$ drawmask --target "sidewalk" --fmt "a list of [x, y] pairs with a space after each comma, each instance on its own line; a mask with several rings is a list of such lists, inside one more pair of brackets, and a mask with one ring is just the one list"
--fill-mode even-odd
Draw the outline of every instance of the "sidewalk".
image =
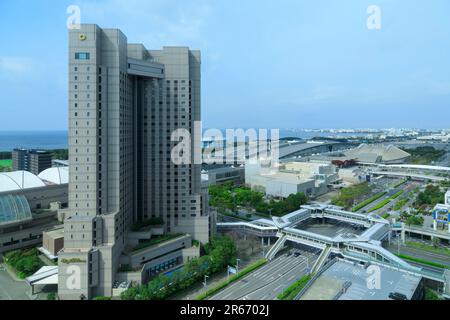
[[[207, 288], [205, 289], [202, 282], [197, 284], [191, 289], [183, 292], [170, 298], [170, 300], [194, 300], [201, 294], [214, 287], [220, 283], [227, 280], [227, 271], [214, 275], [207, 279]], [[241, 270], [254, 263], [258, 261], [262, 258], [261, 253], [259, 253], [250, 258], [248, 261], [244, 261], [240, 266], [239, 264], [239, 269]]]

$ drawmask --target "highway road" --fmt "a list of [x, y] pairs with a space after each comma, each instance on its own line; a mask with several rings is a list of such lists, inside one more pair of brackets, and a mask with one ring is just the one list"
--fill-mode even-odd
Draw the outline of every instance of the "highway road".
[[[446, 255], [419, 249], [419, 248], [404, 246], [400, 246], [400, 253], [413, 257], [426, 260], [431, 261], [448, 266], [450, 269], [450, 256]], [[398, 246], [395, 242], [388, 248], [392, 253], [397, 254], [398, 252]]]
[[302, 254], [297, 257], [293, 255], [288, 256], [284, 253], [264, 266], [229, 286], [214, 296], [209, 300], [275, 300], [277, 295], [298, 279], [299, 279], [307, 273], [307, 269], [312, 267], [319, 255], [297, 249]]

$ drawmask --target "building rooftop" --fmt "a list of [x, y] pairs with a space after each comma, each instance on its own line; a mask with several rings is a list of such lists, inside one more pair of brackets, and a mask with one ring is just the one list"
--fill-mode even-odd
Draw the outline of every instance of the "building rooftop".
[[40, 179], [53, 184], [67, 184], [69, 181], [69, 168], [67, 167], [52, 167], [41, 172], [38, 176]]
[[410, 154], [393, 145], [373, 144], [362, 144], [356, 148], [350, 150], [345, 152], [346, 157], [354, 158], [361, 162], [373, 162], [371, 163], [380, 162], [385, 162], [400, 161], [409, 157], [410, 157]]
[[56, 168], [50, 168], [42, 172], [37, 176], [30, 172], [26, 171], [22, 171], [4, 172], [0, 173], [0, 193], [41, 187], [44, 187], [50, 184], [67, 184], [69, 179], [69, 172], [67, 167], [58, 167]]
[[[397, 292], [405, 295], [408, 299], [412, 299], [414, 294], [420, 283], [421, 277], [415, 276], [396, 270], [380, 266], [370, 265], [375, 267], [374, 270], [379, 267], [379, 285], [375, 282], [368, 283], [368, 279], [372, 279], [371, 275], [373, 271], [369, 272], [364, 266], [347, 261], [342, 260], [335, 263], [328, 268], [312, 285], [302, 298], [302, 300], [329, 300], [333, 299], [344, 300], [389, 300], [389, 294], [392, 292]], [[338, 295], [339, 291], [344, 287], [344, 283], [349, 287], [340, 295]]]
[[6, 192], [10, 191], [26, 189], [31, 188], [44, 187], [46, 184], [40, 179], [35, 175], [27, 171], [15, 171], [13, 172], [8, 172], [0, 173], [0, 192]]

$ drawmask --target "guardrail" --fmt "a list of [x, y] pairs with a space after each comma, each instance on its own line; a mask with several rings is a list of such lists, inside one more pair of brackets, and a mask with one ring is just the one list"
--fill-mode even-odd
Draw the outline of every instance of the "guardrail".
[[312, 285], [317, 278], [319, 277], [328, 269], [339, 259], [335, 257], [324, 265], [320, 270], [312, 276], [312, 277], [304, 287], [296, 296], [294, 299], [295, 300], [300, 300], [300, 299]]

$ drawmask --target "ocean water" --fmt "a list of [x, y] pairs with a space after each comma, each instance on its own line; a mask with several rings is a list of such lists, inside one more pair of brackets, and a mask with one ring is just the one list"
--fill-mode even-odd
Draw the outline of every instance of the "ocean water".
[[0, 151], [11, 151], [15, 148], [38, 149], [68, 149], [68, 135], [67, 131], [17, 131], [13, 132], [7, 131], [0, 131]]
[[[15, 148], [38, 149], [68, 149], [68, 135], [67, 131], [0, 131], [0, 151], [11, 151]], [[347, 136], [363, 136], [363, 133], [338, 133], [340, 134], [325, 132], [308, 132], [293, 130], [282, 129], [280, 132], [280, 137], [296, 137], [306, 139], [322, 136], [322, 137]]]

